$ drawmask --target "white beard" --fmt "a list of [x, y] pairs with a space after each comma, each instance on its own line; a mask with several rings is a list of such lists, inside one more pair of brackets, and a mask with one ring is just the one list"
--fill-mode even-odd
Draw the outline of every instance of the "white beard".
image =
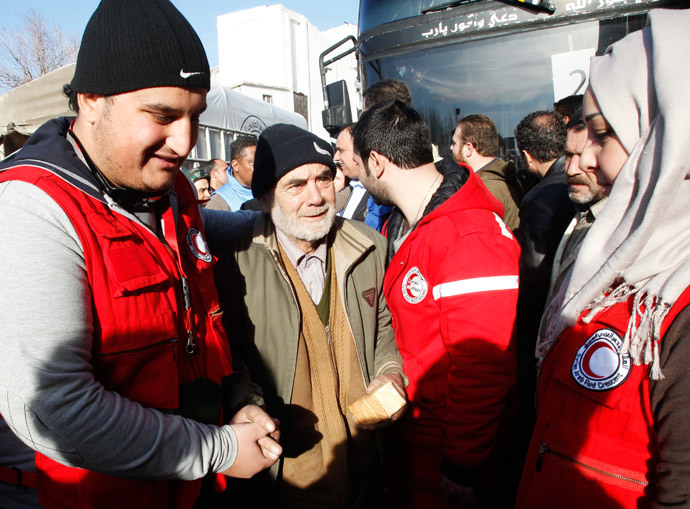
[[271, 211], [271, 218], [276, 228], [280, 230], [288, 236], [302, 241], [311, 242], [315, 242], [322, 239], [327, 236], [333, 224], [335, 216], [335, 208], [330, 204], [326, 204], [314, 210], [314, 216], [327, 211], [326, 215], [318, 222], [307, 225], [301, 222], [301, 217], [298, 213], [292, 214], [286, 214], [275, 199]]

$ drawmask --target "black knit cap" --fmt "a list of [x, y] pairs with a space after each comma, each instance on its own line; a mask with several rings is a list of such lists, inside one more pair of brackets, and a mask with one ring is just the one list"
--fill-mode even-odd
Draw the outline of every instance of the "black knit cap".
[[111, 95], [146, 88], [168, 86], [210, 89], [210, 69], [204, 48], [196, 32], [180, 12], [167, 0], [102, 0], [86, 26], [78, 55], [75, 74], [70, 86], [75, 92]]
[[334, 154], [331, 146], [328, 142], [309, 132], [296, 126], [288, 124], [275, 124], [264, 129], [257, 142], [252, 180], [252, 190], [254, 197], [258, 198], [268, 191], [287, 173], [300, 166], [310, 163], [320, 163], [329, 167], [335, 176], [336, 168], [333, 158]]

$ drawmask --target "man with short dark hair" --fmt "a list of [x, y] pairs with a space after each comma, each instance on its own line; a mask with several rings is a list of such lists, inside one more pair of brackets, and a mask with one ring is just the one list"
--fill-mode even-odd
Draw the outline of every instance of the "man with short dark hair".
[[398, 100], [409, 106], [412, 102], [411, 92], [408, 86], [404, 81], [396, 79], [383, 79], [372, 84], [362, 93], [363, 101], [363, 109], [366, 111], [376, 104], [386, 100]]
[[228, 167], [227, 163], [221, 159], [216, 158], [209, 161], [207, 173], [208, 173], [210, 180], [210, 184], [213, 189], [218, 189], [227, 183], [228, 179], [227, 171]]
[[516, 233], [516, 237], [521, 246], [520, 269], [520, 298], [518, 304], [518, 342], [526, 341], [525, 350], [532, 353], [549, 287], [551, 272], [555, 253], [564, 231], [575, 213], [574, 205], [568, 197], [568, 188], [565, 176], [565, 158], [562, 151], [566, 140], [566, 127], [559, 114], [549, 111], [536, 111], [523, 118], [515, 129], [516, 141], [524, 166], [540, 180], [524, 197], [520, 212], [520, 226]]
[[554, 103], [554, 112], [558, 113], [562, 117], [564, 124], [568, 124], [573, 119], [574, 119], [578, 111], [582, 106], [583, 94], [579, 94], [577, 95], [572, 95], [565, 97]]
[[396, 205], [388, 224], [389, 263], [384, 282], [384, 292], [393, 316], [393, 327], [409, 380], [408, 393], [411, 409], [401, 423], [394, 462], [396, 503], [402, 507], [429, 508], [455, 507], [456, 503], [469, 504], [482, 500], [492, 482], [495, 456], [506, 431], [515, 376], [514, 322], [518, 288], [518, 244], [499, 216], [500, 206], [475, 174], [464, 165], [442, 176], [433, 163], [429, 128], [418, 113], [398, 100], [379, 103], [362, 115], [354, 130], [354, 150], [361, 182], [379, 202]]
[[566, 127], [559, 114], [547, 111], [537, 111], [524, 117], [515, 130], [516, 141], [524, 166], [540, 180], [523, 198], [520, 213], [520, 225], [515, 234], [521, 247], [520, 266], [520, 288], [517, 309], [518, 390], [519, 398], [516, 426], [518, 436], [514, 446], [518, 464], [524, 456], [535, 419], [536, 362], [534, 354], [540, 321], [548, 293], [553, 262], [559, 242], [568, 224], [576, 212], [574, 206], [568, 197], [568, 189], [565, 179], [565, 158], [562, 154], [566, 136]]
[[522, 186], [518, 179], [516, 169], [512, 161], [505, 161], [498, 157], [499, 141], [499, 135], [494, 123], [489, 117], [479, 114], [465, 116], [459, 121], [452, 137], [451, 150], [457, 163], [465, 163], [477, 173], [494, 197], [500, 201], [504, 208], [503, 220], [508, 228], [513, 232], [519, 225], [519, 209], [523, 196]]
[[218, 318], [222, 313], [213, 281], [212, 258], [206, 242], [195, 189], [179, 169], [197, 140], [199, 117], [205, 109], [211, 74], [203, 46], [190, 24], [168, 0], [102, 0], [86, 26], [70, 88], [79, 106], [78, 117], [53, 119], [42, 126], [20, 150], [0, 165], [0, 252], [3, 299], [0, 316], [3, 351], [0, 364], [0, 507], [100, 508], [192, 507], [207, 473], [249, 477], [275, 463], [282, 449], [269, 435], [277, 426], [259, 406], [260, 396], [222, 391], [233, 372], [228, 340]]
[[257, 143], [256, 138], [248, 136], [240, 136], [231, 143], [230, 148], [231, 163], [225, 184], [215, 190], [207, 206], [210, 209], [230, 211], [240, 210], [242, 204], [252, 199], [251, 185], [254, 163], [254, 157]]
[[[250, 220], [241, 234], [219, 246], [216, 276], [228, 330], [254, 381], [262, 387], [267, 410], [281, 421], [281, 442], [286, 452], [283, 458], [271, 471], [272, 487], [256, 489], [248, 495], [255, 505], [263, 506], [275, 494], [281, 507], [374, 507], [373, 493], [381, 486], [376, 443], [370, 431], [361, 428], [346, 411], [348, 404], [390, 381], [397, 392], [404, 396], [402, 367], [382, 290], [386, 251], [385, 239], [365, 224], [335, 216], [334, 164], [331, 144], [293, 125], [277, 124], [266, 128], [258, 139], [252, 189], [264, 213]], [[379, 423], [384, 425], [400, 417], [400, 412]]]

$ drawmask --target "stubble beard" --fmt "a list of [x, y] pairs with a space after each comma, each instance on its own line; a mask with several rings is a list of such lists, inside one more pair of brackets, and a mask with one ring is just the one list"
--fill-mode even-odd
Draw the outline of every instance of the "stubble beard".
[[362, 184], [374, 199], [377, 204], [387, 206], [395, 206], [395, 204], [392, 200], [390, 192], [388, 188], [372, 177], [371, 171], [369, 169], [367, 163], [364, 166], [366, 180], [361, 181]]
[[[572, 202], [579, 205], [590, 205], [602, 199], [603, 195], [602, 189], [600, 188], [595, 192], [590, 186], [587, 180], [575, 178], [567, 178], [568, 185], [569, 197]], [[587, 185], [587, 190], [583, 192], [572, 188], [571, 184]]]

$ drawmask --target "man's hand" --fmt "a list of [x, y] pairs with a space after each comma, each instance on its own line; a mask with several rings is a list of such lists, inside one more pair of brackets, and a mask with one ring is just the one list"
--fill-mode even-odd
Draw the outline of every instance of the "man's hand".
[[282, 449], [278, 442], [279, 437], [278, 420], [272, 418], [262, 409], [255, 405], [247, 405], [237, 412], [230, 423], [236, 433], [238, 444], [237, 457], [233, 465], [221, 473], [228, 476], [242, 478], [249, 478], [274, 464], [282, 453]]
[[[392, 382], [395, 389], [403, 398], [407, 399], [404, 387], [404, 381], [402, 375], [399, 373], [387, 373], [379, 376], [370, 382], [370, 384], [365, 389], [367, 394], [371, 393], [388, 382]], [[405, 405], [388, 419], [374, 424], [362, 424], [357, 426], [364, 430], [373, 430], [386, 427], [399, 419], [404, 413], [407, 407], [406, 405]]]
[[444, 475], [442, 475], [440, 486], [443, 498], [450, 503], [459, 505], [461, 507], [468, 507], [466, 508], [476, 507], [478, 500], [475, 487], [460, 485], [450, 480]]
[[280, 437], [279, 420], [271, 418], [262, 408], [256, 405], [246, 405], [235, 414], [230, 422], [231, 425], [237, 424], [252, 423], [256, 424], [265, 430], [267, 435], [258, 440], [258, 443], [261, 448], [264, 455], [270, 459], [277, 459], [282, 453], [282, 449], [279, 444]]

